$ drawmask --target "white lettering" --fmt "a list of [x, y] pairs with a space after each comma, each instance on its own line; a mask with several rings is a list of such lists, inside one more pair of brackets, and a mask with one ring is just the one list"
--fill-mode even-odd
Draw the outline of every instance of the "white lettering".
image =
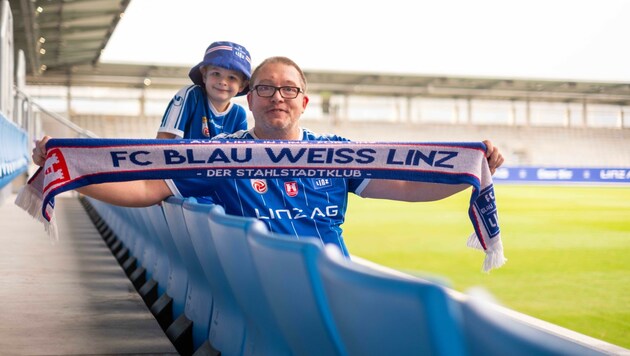
[[228, 169], [213, 169], [215, 170], [209, 169], [211, 170], [207, 170], [206, 176], [209, 177], [231, 177], [231, 171]]

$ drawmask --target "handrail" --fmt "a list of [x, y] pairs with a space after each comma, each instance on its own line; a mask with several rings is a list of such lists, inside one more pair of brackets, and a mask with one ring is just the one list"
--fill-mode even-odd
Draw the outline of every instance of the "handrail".
[[18, 88], [14, 86], [15, 95], [20, 97], [24, 100], [28, 102], [29, 105], [38, 108], [42, 112], [48, 115], [60, 123], [64, 125], [74, 131], [78, 133], [81, 137], [98, 138], [99, 136], [92, 132], [88, 130], [82, 128], [66, 118], [45, 108], [41, 105], [33, 100], [29, 95], [22, 91]]

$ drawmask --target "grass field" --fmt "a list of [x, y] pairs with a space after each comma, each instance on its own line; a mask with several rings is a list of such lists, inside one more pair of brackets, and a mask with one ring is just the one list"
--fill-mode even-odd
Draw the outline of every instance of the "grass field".
[[529, 315], [620, 346], [630, 348], [630, 187], [523, 186], [499, 185], [495, 187], [502, 238], [508, 263], [488, 274], [481, 272], [483, 252], [465, 247], [466, 239], [473, 229], [467, 214], [470, 189], [442, 201], [427, 203], [408, 203], [358, 198], [351, 195], [344, 231], [346, 242], [351, 253], [389, 267], [420, 275], [442, 278], [452, 288], [463, 292], [472, 287], [482, 287], [491, 293], [500, 304]]

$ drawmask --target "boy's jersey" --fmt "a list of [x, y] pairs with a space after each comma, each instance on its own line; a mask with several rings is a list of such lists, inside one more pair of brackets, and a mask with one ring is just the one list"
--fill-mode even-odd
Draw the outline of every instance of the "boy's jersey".
[[197, 85], [192, 85], [183, 88], [176, 94], [170, 102], [165, 112], [158, 132], [165, 132], [173, 134], [178, 137], [186, 139], [209, 139], [221, 133], [232, 133], [241, 130], [247, 129], [247, 121], [245, 109], [238, 104], [230, 103], [229, 109], [222, 113], [219, 113], [211, 106], [203, 88]]
[[[342, 235], [342, 225], [344, 221], [349, 191], [359, 195], [369, 180], [365, 179], [339, 178], [276, 178], [268, 179], [193, 178], [189, 179], [174, 179], [166, 181], [174, 195], [184, 197], [208, 196], [213, 203], [223, 206], [227, 214], [257, 218], [266, 223], [270, 231], [295, 236], [296, 238], [315, 237], [324, 243], [332, 243], [338, 246], [344, 254], [348, 254]], [[303, 129], [303, 140], [348, 141], [347, 139], [334, 135], [318, 135]], [[215, 138], [226, 139], [256, 139], [249, 131], [242, 131], [229, 135], [220, 135]], [[203, 198], [197, 198], [203, 203]]]

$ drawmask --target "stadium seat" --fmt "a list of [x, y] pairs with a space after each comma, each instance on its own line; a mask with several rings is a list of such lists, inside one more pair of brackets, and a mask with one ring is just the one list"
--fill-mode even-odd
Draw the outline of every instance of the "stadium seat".
[[309, 239], [297, 239], [293, 237], [270, 233], [263, 224], [255, 224], [248, 230], [248, 241], [254, 263], [265, 295], [282, 331], [294, 354], [299, 355], [344, 355], [345, 353], [328, 307], [323, 295], [321, 281], [317, 271], [316, 256], [322, 253], [322, 246]]
[[349, 355], [466, 355], [456, 302], [448, 297], [443, 287], [412, 277], [407, 278], [369, 268], [351, 261], [343, 256], [336, 246], [326, 246], [325, 252], [318, 256], [317, 265], [321, 274], [325, 295], [329, 303], [335, 324], [341, 336], [341, 340]]
[[546, 355], [602, 355], [602, 352], [593, 349], [562, 336], [558, 336], [552, 333], [547, 329], [538, 328], [525, 322], [521, 319], [512, 318], [498, 311], [490, 302], [476, 298], [467, 298], [462, 303], [465, 336], [471, 356], [481, 354], [491, 356], [509, 355], [513, 356]]
[[[181, 337], [188, 338], [184, 334], [189, 327], [189, 322], [192, 322], [192, 340], [193, 350], [195, 350], [208, 340], [212, 311], [213, 297], [200, 263], [193, 246], [184, 217], [183, 210], [184, 198], [169, 197], [162, 205], [165, 217], [175, 245], [184, 263], [189, 279], [184, 310], [184, 314], [174, 321], [167, 330], [167, 334], [173, 341]], [[174, 342], [179, 351], [178, 343]]]
[[156, 240], [155, 236], [156, 234], [149, 218], [146, 206], [141, 208], [128, 208], [133, 210], [135, 220], [139, 227], [139, 231], [142, 232], [145, 245], [145, 247], [142, 251], [140, 260], [146, 271], [146, 280], [152, 279], [156, 269], [158, 255], [157, 252]]
[[222, 268], [212, 239], [208, 221], [210, 212], [214, 210], [222, 211], [222, 207], [214, 205], [200, 204], [193, 198], [187, 198], [183, 205], [184, 216], [192, 242], [202, 267], [206, 280], [213, 294], [213, 311], [211, 319], [211, 326], [208, 337], [210, 343], [224, 355], [244, 355], [243, 349], [246, 337], [245, 330], [245, 318], [234, 297], [233, 293]]
[[[168, 257], [168, 278], [165, 286], [160, 285], [160, 291], [165, 287], [165, 292], [160, 294], [159, 299], [151, 306], [151, 310], [164, 330], [171, 322], [184, 313], [186, 293], [188, 286], [188, 274], [182, 258], [178, 251], [172, 234], [170, 230], [171, 227], [167, 224], [165, 215], [162, 207], [157, 205], [152, 208], [151, 220], [157, 232], [157, 236], [160, 240], [164, 250]], [[175, 222], [171, 222], [173, 229], [177, 229]]]
[[130, 247], [130, 253], [136, 260], [136, 265], [129, 277], [136, 288], [139, 289], [150, 277], [154, 268], [156, 255], [155, 249], [149, 229], [142, 213], [145, 208], [136, 208], [126, 207], [121, 208], [128, 218], [129, 223], [134, 225], [134, 238], [135, 244]]
[[[156, 282], [155, 293], [155, 299], [166, 292], [169, 280], [169, 276], [171, 272], [171, 260], [168, 249], [168, 245], [163, 241], [166, 239], [171, 239], [166, 221], [162, 209], [160, 205], [153, 205], [143, 209], [143, 214], [149, 229], [150, 237], [155, 249], [155, 262], [151, 276], [152, 280]], [[147, 304], [151, 306], [152, 302]]]
[[290, 354], [288, 345], [285, 340], [271, 311], [265, 295], [257, 272], [251, 257], [247, 240], [247, 231], [253, 224], [263, 224], [256, 219], [230, 215], [226, 215], [222, 209], [215, 209], [210, 211], [208, 224], [213, 242], [221, 265], [236, 300], [245, 316], [247, 337], [245, 347], [244, 354], [277, 355], [286, 355]]

